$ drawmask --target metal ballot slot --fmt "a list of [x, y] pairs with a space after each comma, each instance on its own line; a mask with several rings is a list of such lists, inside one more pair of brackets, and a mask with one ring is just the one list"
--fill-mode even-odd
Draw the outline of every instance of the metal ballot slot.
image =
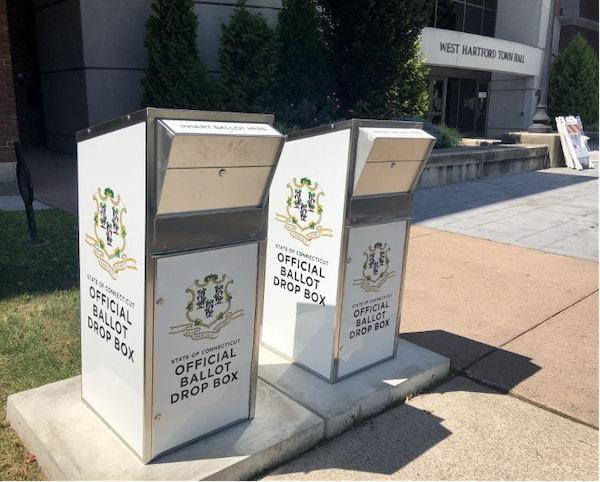
[[269, 206], [269, 234], [267, 244], [262, 344], [331, 383], [395, 356], [412, 199], [412, 195], [436, 139], [424, 132], [419, 123], [354, 119], [290, 135], [285, 145], [270, 189]]
[[77, 133], [78, 149], [81, 316], [82, 398], [145, 463], [182, 445], [253, 416], [264, 277], [264, 243], [267, 225], [265, 205], [269, 186], [285, 137], [272, 127], [273, 115], [157, 109], [146, 109]]

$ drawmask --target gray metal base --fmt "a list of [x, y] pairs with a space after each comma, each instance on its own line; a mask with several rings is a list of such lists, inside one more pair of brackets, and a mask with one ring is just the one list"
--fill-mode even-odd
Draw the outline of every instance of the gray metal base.
[[231, 480], [252, 478], [256, 474], [314, 446], [323, 436], [324, 421], [263, 382], [258, 382], [256, 415], [253, 420], [243, 422], [157, 459], [145, 466], [98, 417], [80, 401], [80, 377], [75, 377], [10, 396], [7, 405], [7, 417], [26, 447], [33, 453], [48, 478], [58, 480], [104, 480], [108, 479], [135, 480], [185, 480], [218, 479]]
[[300, 367], [295, 365], [262, 346], [259, 356], [259, 378], [273, 386], [303, 406], [325, 419], [325, 437], [329, 438], [349, 428], [360, 420], [377, 413], [404, 400], [407, 396], [418, 392], [442, 379], [448, 374], [450, 366], [449, 359], [399, 338], [396, 358], [364, 370], [336, 383], [331, 384], [317, 377]]

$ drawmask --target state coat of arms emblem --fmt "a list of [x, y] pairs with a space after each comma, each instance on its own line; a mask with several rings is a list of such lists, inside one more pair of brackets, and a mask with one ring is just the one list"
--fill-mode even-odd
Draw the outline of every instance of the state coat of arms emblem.
[[286, 214], [276, 213], [276, 219], [284, 224], [285, 228], [290, 234], [294, 238], [298, 240], [307, 246], [315, 239], [323, 236], [327, 236], [331, 237], [333, 234], [332, 230], [321, 226], [323, 212], [324, 208], [321, 202], [321, 197], [325, 195], [318, 183], [314, 183], [309, 179], [305, 177], [298, 182], [296, 178], [286, 185], [289, 190], [289, 195], [286, 201]]
[[389, 265], [390, 261], [389, 257], [391, 249], [386, 243], [378, 242], [371, 246], [363, 253], [365, 257], [362, 272], [364, 277], [354, 280], [353, 285], [358, 285], [366, 292], [377, 292], [387, 280], [391, 278], [395, 275], [395, 271], [389, 271]]
[[125, 217], [127, 210], [123, 203], [120, 195], [116, 195], [109, 186], [103, 189], [98, 188], [92, 199], [95, 203], [95, 210], [93, 218], [93, 235], [86, 234], [86, 243], [91, 246], [101, 268], [105, 270], [115, 281], [119, 272], [128, 269], [136, 270], [136, 260], [127, 256], [126, 251], [127, 233], [125, 223]]
[[196, 280], [184, 291], [191, 296], [186, 306], [186, 315], [187, 323], [171, 327], [170, 334], [182, 333], [193, 340], [210, 339], [217, 338], [221, 330], [233, 320], [244, 315], [243, 309], [232, 310], [233, 295], [230, 290], [234, 280], [224, 273], [220, 278], [215, 274], [209, 274], [202, 281]]

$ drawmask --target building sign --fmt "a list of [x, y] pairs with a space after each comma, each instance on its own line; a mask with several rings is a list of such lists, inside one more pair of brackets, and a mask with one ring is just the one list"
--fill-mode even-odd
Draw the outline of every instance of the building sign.
[[421, 38], [422, 50], [428, 65], [444, 66], [458, 68], [471, 69], [531, 76], [536, 76], [540, 74], [543, 58], [543, 50], [526, 45], [495, 38], [476, 35], [467, 33], [427, 27], [423, 29]]
[[492, 48], [486, 48], [474, 45], [467, 45], [458, 43], [446, 42], [439, 42], [439, 48], [440, 52], [445, 52], [449, 54], [460, 54], [464, 56], [484, 57], [490, 59], [497, 59], [503, 61], [515, 62], [525, 64], [525, 54], [523, 53], [508, 51]]

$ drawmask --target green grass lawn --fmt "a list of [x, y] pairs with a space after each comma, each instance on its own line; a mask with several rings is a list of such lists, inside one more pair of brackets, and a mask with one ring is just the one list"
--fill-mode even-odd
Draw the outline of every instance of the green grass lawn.
[[15, 433], [6, 420], [6, 400], [8, 395], [78, 374], [80, 370], [79, 347], [79, 299], [78, 278], [77, 223], [75, 217], [56, 210], [36, 211], [36, 218], [39, 235], [45, 242], [33, 245], [29, 242], [25, 212], [0, 212], [0, 479], [40, 479], [44, 477], [33, 457], [24, 449]]

